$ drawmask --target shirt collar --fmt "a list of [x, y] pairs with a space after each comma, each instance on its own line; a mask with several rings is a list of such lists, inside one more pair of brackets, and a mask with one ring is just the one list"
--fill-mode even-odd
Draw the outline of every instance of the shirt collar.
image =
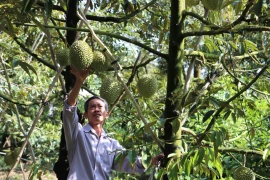
[[[95, 134], [96, 136], [97, 134], [95, 130], [95, 128], [94, 130], [88, 122], [87, 124], [83, 126], [83, 130], [85, 133], [89, 133], [90, 132]], [[101, 137], [102, 136], [103, 137], [107, 137], [107, 136], [106, 132], [102, 129]]]

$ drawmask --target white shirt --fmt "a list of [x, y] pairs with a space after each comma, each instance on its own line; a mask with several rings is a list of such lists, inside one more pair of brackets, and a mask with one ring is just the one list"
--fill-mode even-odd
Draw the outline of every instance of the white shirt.
[[125, 158], [122, 167], [114, 162], [115, 157], [118, 152], [124, 149], [117, 140], [108, 137], [104, 130], [103, 130], [99, 139], [94, 129], [88, 124], [82, 126], [79, 122], [78, 124], [77, 106], [69, 106], [65, 99], [64, 103], [63, 116], [63, 124], [64, 130], [68, 153], [69, 164], [70, 168], [67, 180], [108, 180], [112, 169], [124, 172], [137, 173], [141, 174], [146, 170], [142, 165], [140, 156], [137, 159], [134, 168], [131, 167], [129, 163], [127, 158]]

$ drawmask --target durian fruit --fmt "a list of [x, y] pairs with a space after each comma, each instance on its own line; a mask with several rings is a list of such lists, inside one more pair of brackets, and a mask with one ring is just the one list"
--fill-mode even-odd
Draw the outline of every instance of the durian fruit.
[[224, 0], [202, 0], [202, 3], [206, 9], [213, 10], [218, 10], [220, 8], [223, 1]]
[[11, 166], [12, 165], [16, 162], [16, 157], [18, 156], [15, 156], [14, 151], [11, 151], [7, 152], [4, 158], [4, 161], [7, 166]]
[[7, 152], [4, 158], [4, 161], [7, 166], [9, 166], [13, 164], [15, 162], [12, 155], [12, 154], [11, 150], [10, 152]]
[[147, 98], [149, 98], [155, 94], [158, 88], [158, 83], [156, 78], [151, 75], [147, 74], [144, 75], [140, 77], [139, 78], [137, 82], [137, 86], [139, 94], [144, 97]]
[[70, 64], [69, 52], [69, 48], [64, 48], [62, 49], [58, 49], [56, 52], [56, 59], [60, 65], [62, 67], [66, 66]]
[[93, 54], [92, 50], [88, 44], [85, 41], [79, 40], [73, 43], [70, 48], [70, 64], [76, 68], [80, 70], [83, 70], [89, 67], [91, 64], [93, 60]]
[[255, 180], [255, 175], [252, 170], [246, 167], [240, 166], [234, 171], [234, 180]]
[[190, 7], [195, 6], [199, 4], [200, 0], [186, 0], [185, 2], [188, 7]]
[[110, 65], [109, 61], [107, 61], [107, 58], [105, 56], [102, 51], [94, 51], [93, 54], [93, 60], [91, 64], [91, 68], [96, 72], [100, 72], [104, 71], [108, 69]]
[[21, 148], [20, 147], [16, 147], [18, 148], [15, 148], [13, 152], [12, 151], [14, 158], [17, 158], [20, 152]]
[[100, 96], [105, 99], [108, 103], [108, 104], [112, 104], [119, 96], [123, 88], [121, 83], [116, 80], [118, 79], [107, 77], [108, 78], [104, 79], [101, 85], [100, 90]]

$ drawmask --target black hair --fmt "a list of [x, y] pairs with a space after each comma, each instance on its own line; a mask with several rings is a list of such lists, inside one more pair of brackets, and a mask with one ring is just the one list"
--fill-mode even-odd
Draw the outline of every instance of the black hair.
[[88, 110], [88, 105], [90, 101], [94, 99], [98, 99], [104, 102], [105, 108], [105, 109], [108, 113], [108, 104], [106, 100], [98, 96], [93, 96], [89, 98], [84, 104], [84, 109], [86, 113]]

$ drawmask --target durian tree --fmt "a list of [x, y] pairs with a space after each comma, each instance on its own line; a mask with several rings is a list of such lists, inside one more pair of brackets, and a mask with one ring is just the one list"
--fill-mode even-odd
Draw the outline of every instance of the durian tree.
[[[0, 146], [2, 162], [6, 158], [6, 168], [10, 177], [22, 157], [28, 162], [25, 166], [31, 173], [31, 178], [41, 176], [48, 171], [54, 171], [58, 179], [66, 179], [68, 168], [67, 154], [61, 119], [62, 100], [71, 89], [75, 81], [74, 76], [69, 72], [71, 63], [78, 64], [77, 58], [82, 54], [76, 50], [61, 54], [79, 40], [86, 42], [89, 46], [84, 46], [91, 54], [84, 58], [94, 62], [94, 52], [103, 52], [110, 61], [90, 74], [84, 85], [78, 106], [82, 112], [84, 99], [94, 94], [108, 96], [110, 105], [110, 118], [103, 127], [114, 136], [126, 149], [131, 164], [135, 156], [140, 155], [147, 170], [142, 176], [124, 174], [116, 172], [112, 173], [113, 178], [154, 179], [253, 179], [254, 177], [269, 178], [269, 137], [269, 61], [269, 0], [154, 0], [150, 1], [138, 0], [95, 0], [83, 1], [71, 0], [67, 1], [49, 0], [43, 1], [23, 0], [8, 0], [0, 3], [0, 45], [1, 51], [0, 132], [3, 137]], [[149, 167], [151, 157], [163, 151], [165, 158], [155, 167]], [[7, 161], [16, 148], [16, 157], [12, 157], [12, 163]], [[107, 47], [101, 47], [94, 35]], [[120, 74], [124, 82], [120, 82], [115, 74]], [[99, 61], [104, 63], [104, 57], [99, 57]], [[66, 57], [74, 57], [65, 62]], [[85, 123], [81, 115], [81, 124]], [[113, 78], [107, 82], [107, 77]]]

